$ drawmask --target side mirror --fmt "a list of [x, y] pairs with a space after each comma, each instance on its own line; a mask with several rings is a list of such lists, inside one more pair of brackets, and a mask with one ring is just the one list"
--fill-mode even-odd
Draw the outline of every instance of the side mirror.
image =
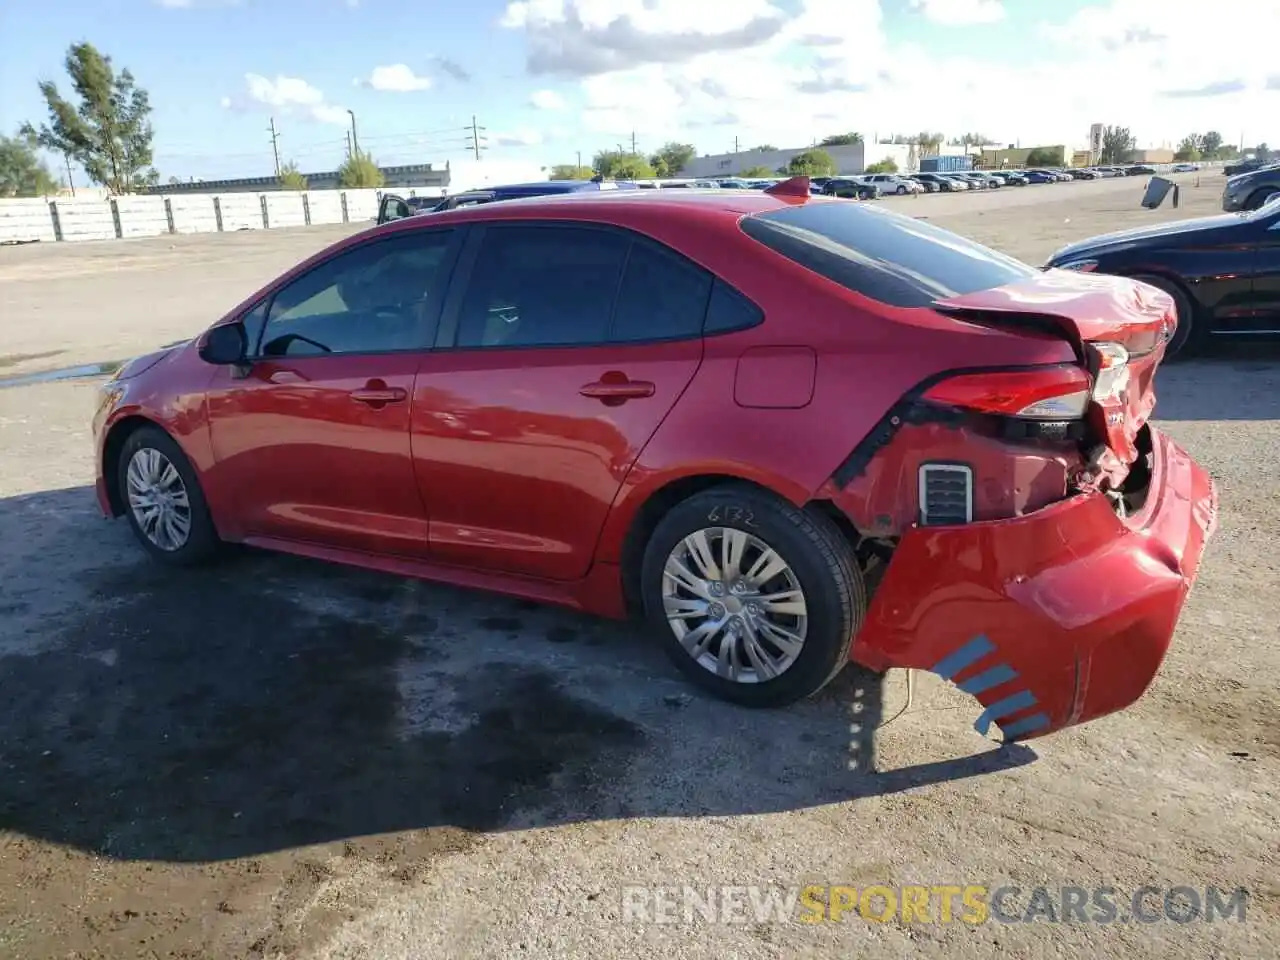
[[214, 327], [207, 331], [202, 338], [198, 351], [200, 358], [206, 362], [215, 365], [230, 365], [243, 363], [247, 352], [247, 334], [243, 323], [238, 321]]

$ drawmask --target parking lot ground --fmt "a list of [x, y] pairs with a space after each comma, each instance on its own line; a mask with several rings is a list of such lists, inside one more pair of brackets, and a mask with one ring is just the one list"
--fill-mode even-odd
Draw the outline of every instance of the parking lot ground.
[[[976, 704], [930, 677], [922, 677], [908, 710], [901, 671], [873, 684], [847, 674], [812, 701], [786, 711], [749, 712], [707, 699], [685, 685], [637, 629], [521, 602], [251, 551], [236, 551], [211, 569], [173, 573], [147, 563], [124, 523], [99, 520], [90, 487], [93, 381], [49, 382], [0, 390], [0, 957], [155, 958], [688, 957], [980, 957], [1273, 958], [1280, 954], [1280, 631], [1275, 624], [1280, 567], [1280, 348], [1246, 344], [1162, 369], [1157, 420], [1211, 470], [1221, 487], [1222, 518], [1163, 672], [1134, 709], [1027, 745], [998, 750], [971, 730]], [[0, 375], [120, 358], [193, 333], [288, 264], [342, 233], [336, 229], [0, 251]], [[627, 885], [792, 887], [806, 884], [1019, 886], [1006, 910], [1025, 908], [1032, 887], [1116, 888], [1117, 922], [870, 922], [851, 914], [839, 923], [711, 922], [678, 909], [670, 924], [623, 915]], [[1097, 232], [1216, 210], [1220, 177], [1186, 189], [1181, 210], [1140, 211], [1141, 183], [1108, 181], [888, 202], [1039, 264], [1056, 246]], [[1124, 923], [1130, 895], [1144, 887], [1248, 888], [1245, 920]]]

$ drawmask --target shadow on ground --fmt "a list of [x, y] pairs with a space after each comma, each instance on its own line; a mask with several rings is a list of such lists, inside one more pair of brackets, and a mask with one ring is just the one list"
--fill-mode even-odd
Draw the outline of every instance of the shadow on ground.
[[[450, 825], [474, 832], [605, 817], [727, 815], [802, 808], [983, 774], [1032, 762], [1036, 754], [1018, 746], [878, 775], [850, 769], [852, 757], [869, 758], [882, 712], [878, 683], [848, 672], [818, 699], [787, 711], [751, 712], [704, 698], [680, 681], [660, 654], [628, 627], [523, 603], [284, 557], [239, 550], [212, 568], [174, 573], [126, 549], [127, 527], [95, 519], [90, 490], [79, 488], [0, 500], [0, 543], [37, 542], [2, 562], [23, 565], [23, 588], [0, 600], [13, 616], [0, 629], [0, 755], [0, 828], [128, 860], [209, 861], [380, 833]], [[25, 654], [12, 634], [24, 624], [41, 635]], [[62, 585], [54, 595], [36, 588], [40, 582]], [[853, 720], [865, 731], [850, 740]]]
[[1165, 363], [1158, 372], [1156, 385], [1157, 401], [1155, 415], [1158, 420], [1195, 421], [1252, 421], [1280, 419], [1280, 342], [1245, 340], [1211, 342], [1200, 356], [1186, 361]]

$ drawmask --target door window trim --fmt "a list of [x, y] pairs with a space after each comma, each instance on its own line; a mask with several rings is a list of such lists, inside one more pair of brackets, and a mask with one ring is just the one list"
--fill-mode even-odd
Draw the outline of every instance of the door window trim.
[[[279, 284], [241, 313], [238, 319], [241, 323], [259, 307], [265, 307], [264, 318], [250, 353], [246, 355], [246, 362], [293, 362], [308, 360], [421, 353], [433, 351], [442, 315], [459, 277], [458, 261], [468, 230], [467, 226], [450, 224], [397, 229], [385, 235], [372, 237], [364, 241], [342, 247], [324, 259]], [[276, 357], [262, 355], [260, 351], [276, 297], [297, 282], [341, 257], [358, 250], [402, 239], [409, 235], [425, 238], [444, 234], [448, 239], [441, 269], [444, 274], [444, 288], [431, 315], [424, 317], [414, 346], [387, 350], [364, 350]]]
[[[454, 266], [449, 295], [444, 299], [433, 350], [441, 352], [590, 349], [606, 346], [620, 348], [676, 343], [735, 333], [759, 325], [765, 313], [756, 303], [723, 277], [696, 262], [674, 247], [629, 227], [585, 221], [519, 218], [506, 220], [488, 220], [471, 225]], [[590, 343], [474, 346], [457, 344], [462, 305], [477, 264], [484, 239], [491, 228], [499, 230], [523, 227], [584, 230], [618, 235], [629, 241], [613, 297], [608, 324], [608, 339]], [[701, 327], [697, 333], [635, 340], [613, 340], [618, 300], [635, 243], [644, 243], [676, 257], [708, 278], [710, 282]], [[753, 324], [707, 333], [705, 327], [714, 288], [719, 283], [752, 306], [760, 318]]]

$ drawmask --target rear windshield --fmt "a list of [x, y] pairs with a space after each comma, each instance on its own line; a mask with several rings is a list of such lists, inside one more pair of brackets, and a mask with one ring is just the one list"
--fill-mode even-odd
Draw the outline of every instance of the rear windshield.
[[744, 218], [740, 224], [745, 234], [807, 268], [862, 295], [893, 306], [910, 307], [927, 306], [934, 301], [1009, 284], [1038, 274], [1034, 267], [916, 218], [899, 215], [872, 204], [850, 201], [810, 202]]

